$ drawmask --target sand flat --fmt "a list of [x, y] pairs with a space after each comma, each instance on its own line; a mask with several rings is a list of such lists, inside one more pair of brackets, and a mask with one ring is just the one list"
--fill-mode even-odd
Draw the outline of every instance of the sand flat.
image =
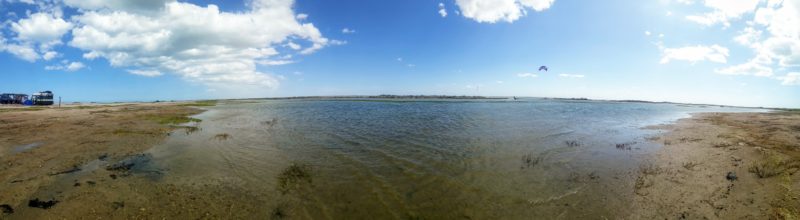
[[800, 166], [800, 112], [774, 112], [770, 113], [700, 113], [670, 125], [655, 126], [656, 129], [665, 129], [670, 132], [651, 140], [665, 145], [647, 161], [639, 170], [639, 177], [634, 181], [636, 194], [634, 202], [635, 212], [631, 213], [630, 219], [797, 219], [800, 212], [800, 175], [796, 174]]

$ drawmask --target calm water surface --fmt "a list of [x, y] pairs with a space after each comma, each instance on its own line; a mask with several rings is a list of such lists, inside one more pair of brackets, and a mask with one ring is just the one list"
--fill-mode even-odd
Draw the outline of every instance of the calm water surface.
[[[641, 129], [645, 126], [671, 122], [695, 112], [718, 111], [753, 111], [745, 109], [655, 104], [530, 99], [521, 101], [469, 101], [291, 100], [219, 105], [198, 116], [200, 131], [192, 133], [175, 132], [165, 143], [150, 150], [154, 157], [154, 164], [168, 171], [160, 181], [178, 184], [214, 184], [245, 192], [261, 199], [265, 209], [280, 210], [281, 215], [298, 218], [373, 219], [482, 219], [497, 218], [526, 219], [540, 217], [569, 219], [591, 217], [613, 217], [623, 216], [633, 194], [633, 180], [644, 156], [660, 146], [645, 139], [663, 131]], [[618, 149], [616, 145], [623, 143], [630, 148]], [[228, 134], [229, 138], [214, 137], [219, 134]]]

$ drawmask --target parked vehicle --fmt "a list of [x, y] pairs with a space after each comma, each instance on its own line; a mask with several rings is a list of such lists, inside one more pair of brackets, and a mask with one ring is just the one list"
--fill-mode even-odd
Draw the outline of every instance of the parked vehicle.
[[53, 93], [50, 91], [41, 91], [43, 92], [34, 93], [31, 98], [31, 100], [33, 103], [33, 105], [53, 105], [54, 103], [53, 97], [54, 97]]
[[5, 94], [0, 94], [0, 104], [23, 104], [24, 102], [28, 100], [28, 95], [23, 94], [19, 94], [3, 93]]

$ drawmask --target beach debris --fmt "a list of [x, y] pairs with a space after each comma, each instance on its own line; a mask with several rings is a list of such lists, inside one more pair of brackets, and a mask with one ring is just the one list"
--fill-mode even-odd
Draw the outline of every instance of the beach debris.
[[581, 145], [578, 141], [572, 140], [568, 141], [565, 141], [565, 144], [569, 147], [577, 147]]
[[71, 173], [77, 172], [82, 170], [77, 166], [74, 166], [73, 168], [66, 170], [53, 173], [48, 174], [51, 176], [52, 176]]
[[226, 133], [216, 134], [212, 139], [214, 139], [220, 141], [224, 141], [230, 139], [232, 139], [232, 136], [230, 134]]
[[115, 174], [110, 174], [109, 177], [113, 179], [117, 179], [119, 177]]
[[698, 165], [700, 165], [700, 163], [696, 163], [696, 162], [691, 161], [689, 162], [684, 162], [682, 165], [685, 169], [690, 170], [694, 170], [692, 169]]
[[0, 206], [0, 211], [4, 214], [10, 214], [14, 213], [14, 209], [9, 205], [7, 204], [3, 204], [1, 205]]
[[730, 171], [732, 172], [728, 172], [726, 176], [726, 179], [730, 181], [734, 181], [738, 179], [738, 178], [735, 173], [735, 172]]
[[98, 157], [98, 159], [102, 161], [106, 161], [109, 157], [110, 156], [106, 153], [107, 154], [103, 154]]
[[29, 200], [28, 206], [31, 207], [35, 208], [48, 209], [57, 204], [59, 201], [52, 199], [54, 200], [49, 200], [45, 201], [38, 199], [40, 198], [36, 198], [32, 200]]
[[85, 182], [90, 185], [92, 186], [97, 184], [95, 183], [97, 182], [93, 181], [90, 180]]

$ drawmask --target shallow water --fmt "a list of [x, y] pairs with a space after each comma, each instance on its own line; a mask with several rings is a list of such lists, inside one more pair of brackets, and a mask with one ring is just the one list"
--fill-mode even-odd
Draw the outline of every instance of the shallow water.
[[[747, 109], [661, 104], [529, 99], [520, 101], [481, 101], [291, 100], [219, 105], [196, 117], [203, 120], [195, 132], [174, 132], [164, 144], [151, 149], [153, 169], [164, 170], [163, 175], [154, 181], [188, 185], [198, 183], [215, 184], [246, 192], [264, 202], [263, 207], [283, 216], [344, 219], [363, 218], [473, 218], [499, 218], [526, 219], [538, 217], [573, 219], [623, 216], [633, 194], [633, 179], [644, 156], [659, 146], [644, 139], [662, 131], [641, 129], [645, 126], [671, 122], [695, 112], [754, 111]], [[628, 144], [621, 150], [616, 144]]]

